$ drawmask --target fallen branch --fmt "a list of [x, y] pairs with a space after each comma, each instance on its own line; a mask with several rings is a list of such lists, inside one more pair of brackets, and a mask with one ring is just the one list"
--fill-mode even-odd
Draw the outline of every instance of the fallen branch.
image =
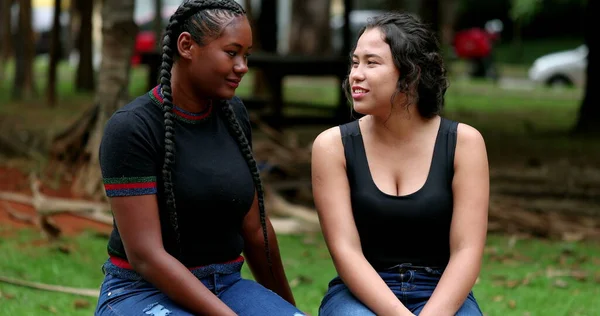
[[0, 282], [20, 286], [36, 289], [54, 292], [64, 293], [97, 298], [99, 295], [99, 290], [93, 289], [89, 289], [68, 287], [56, 285], [52, 285], [34, 282], [27, 281], [0, 276]]
[[85, 213], [81, 212], [75, 213], [70, 213], [75, 216], [95, 221], [103, 224], [112, 225], [113, 223], [113, 217], [109, 215], [102, 213], [94, 213], [96, 212], [90, 213]]
[[49, 198], [43, 195], [40, 191], [40, 182], [34, 175], [30, 175], [30, 185], [33, 196], [32, 203], [37, 212], [41, 214], [47, 214], [67, 212], [85, 212], [100, 213], [110, 209], [109, 204], [80, 200], [76, 200], [57, 198]]
[[25, 194], [16, 193], [12, 192], [0, 192], [0, 200], [11, 202], [13, 202], [26, 205], [33, 205], [33, 201], [32, 197]]
[[319, 227], [319, 220], [318, 216], [314, 210], [304, 206], [296, 204], [293, 204], [287, 201], [279, 194], [275, 191], [267, 189], [266, 196], [267, 202], [269, 206], [269, 213], [276, 215], [287, 216], [299, 219], [309, 224], [313, 224]]
[[[0, 192], [0, 199], [5, 201], [4, 203], [7, 208], [9, 215], [18, 220], [32, 223], [41, 228], [51, 236], [55, 235], [53, 232], [58, 230], [56, 225], [51, 225], [48, 216], [64, 213], [68, 213], [80, 217], [104, 224], [113, 225], [113, 217], [105, 212], [111, 209], [108, 204], [83, 200], [76, 200], [48, 197], [41, 193], [40, 188], [41, 182], [32, 174], [30, 177], [30, 188], [33, 196], [10, 192]], [[33, 206], [38, 216], [34, 216], [28, 218], [13, 209], [6, 201]]]
[[[31, 176], [31, 183], [30, 185], [33, 197], [25, 194], [10, 192], [0, 192], [0, 200], [18, 203], [26, 205], [30, 205], [34, 207], [38, 213], [45, 214], [50, 214], [68, 212], [89, 212], [93, 214], [99, 214], [110, 210], [110, 206], [106, 203], [95, 202], [83, 200], [68, 199], [51, 197], [47, 197], [40, 192], [40, 182], [33, 176]], [[96, 215], [91, 216], [96, 218]]]
[[277, 218], [271, 217], [270, 221], [276, 233], [281, 235], [314, 232], [318, 231], [318, 227], [311, 225], [307, 225], [299, 220], [294, 218]]

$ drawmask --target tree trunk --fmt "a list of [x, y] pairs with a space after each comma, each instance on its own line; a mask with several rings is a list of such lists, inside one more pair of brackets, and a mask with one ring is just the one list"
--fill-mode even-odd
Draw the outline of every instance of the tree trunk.
[[60, 56], [62, 50], [60, 36], [61, 38], [61, 26], [60, 22], [61, 6], [62, 5], [61, 0], [55, 0], [52, 35], [51, 38], [51, 49], [50, 54], [48, 78], [47, 89], [47, 101], [50, 107], [54, 107], [56, 104], [56, 97], [57, 67]]
[[430, 25], [431, 29], [438, 35], [438, 38], [441, 38], [440, 8], [442, 0], [422, 0], [418, 8], [419, 16], [421, 17], [422, 21]]
[[156, 41], [155, 42], [155, 50], [159, 52], [162, 51], [162, 35], [161, 37], [163, 30], [162, 13], [163, 1], [161, 0], [154, 0], [155, 6], [155, 15], [153, 23], [154, 23], [154, 29]]
[[98, 75], [98, 83], [95, 100], [95, 105], [77, 121], [54, 139], [51, 149], [51, 163], [62, 163], [69, 166], [77, 162], [77, 172], [72, 187], [72, 191], [75, 195], [99, 198], [104, 196], [98, 156], [99, 147], [106, 121], [115, 111], [129, 101], [128, 91], [131, 63], [137, 27], [133, 20], [134, 0], [104, 0], [102, 11], [102, 60]]
[[11, 54], [12, 45], [11, 34], [11, 19], [10, 8], [13, 0], [0, 0], [0, 33], [1, 31], [0, 40], [0, 82], [4, 82], [5, 69], [5, 65]]
[[80, 28], [78, 40], [79, 63], [76, 76], [76, 87], [77, 91], [94, 91], [95, 87], [93, 60], [93, 51], [92, 47], [93, 43], [93, 24], [92, 26], [94, 2], [93, 0], [77, 0], [80, 19]]
[[586, 74], [587, 76], [584, 97], [580, 109], [578, 120], [575, 128], [575, 132], [581, 134], [600, 134], [600, 118], [599, 91], [594, 89], [594, 78], [600, 75], [599, 65], [595, 55], [597, 54], [597, 39], [593, 34], [593, 24], [597, 24], [595, 18], [596, 10], [598, 9], [596, 0], [588, 0], [586, 12], [584, 33], [585, 35], [585, 41], [589, 51], [588, 53]]
[[35, 95], [33, 71], [34, 53], [34, 39], [32, 27], [32, 11], [31, 0], [19, 0], [19, 16], [18, 31], [15, 36], [15, 54], [16, 60], [14, 88], [13, 91], [13, 97], [17, 99], [30, 99]]
[[331, 36], [330, 32], [323, 32], [323, 30], [329, 30], [330, 17], [330, 0], [293, 0], [292, 7], [292, 18], [290, 34], [291, 41], [290, 44], [290, 53], [297, 54], [320, 55], [325, 55], [331, 53]]
[[102, 60], [100, 68], [95, 103], [99, 106], [97, 118], [93, 126], [92, 133], [85, 149], [89, 161], [80, 171], [73, 186], [74, 193], [96, 196], [103, 192], [101, 175], [98, 157], [99, 147], [103, 132], [103, 128], [107, 119], [119, 108], [126, 104], [129, 100], [128, 91], [131, 63], [137, 28], [133, 18], [134, 6], [134, 0], [104, 0], [102, 14], [103, 25], [102, 30]]
[[457, 16], [457, 13], [459, 4], [459, 0], [443, 0], [440, 4], [440, 10], [439, 14], [440, 18], [440, 43], [444, 51], [450, 50], [451, 48], [454, 35], [454, 28]]
[[68, 30], [66, 41], [66, 48], [68, 53], [67, 56], [69, 56], [76, 50], [78, 54], [78, 38], [80, 31], [81, 26], [80, 21], [80, 16], [78, 8], [78, 0], [70, 0], [70, 5], [68, 11], [69, 13]]
[[[255, 45], [253, 45], [255, 50], [275, 54], [277, 53], [277, 28], [273, 26], [273, 21], [277, 21], [277, 12], [278, 8], [276, 0], [261, 0], [260, 11], [258, 15], [252, 8], [250, 0], [246, 0], [245, 2], [248, 19], [250, 19], [253, 27], [253, 36]], [[253, 80], [254, 80], [252, 93], [254, 97], [262, 98], [269, 93], [265, 75], [261, 70], [255, 70]]]
[[257, 19], [254, 14], [255, 22], [256, 32], [261, 50], [272, 53], [277, 53], [277, 27], [274, 28], [273, 21], [277, 21], [277, 13], [278, 7], [277, 5], [278, 1], [274, 0], [261, 0], [261, 9]]

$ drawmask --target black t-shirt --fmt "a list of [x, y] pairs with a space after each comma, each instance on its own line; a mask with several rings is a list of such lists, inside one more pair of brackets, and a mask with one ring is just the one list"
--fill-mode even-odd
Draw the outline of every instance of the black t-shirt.
[[[153, 194], [157, 196], [163, 241], [166, 250], [189, 267], [233, 260], [240, 256], [243, 246], [241, 228], [242, 222], [253, 202], [255, 187], [250, 170], [233, 135], [229, 131], [227, 122], [218, 109], [210, 107], [203, 113], [191, 113], [175, 106], [175, 157], [172, 174], [181, 245], [177, 245], [166, 204], [162, 174], [164, 159], [164, 120], [161, 106], [162, 100], [161, 90], [157, 86], [147, 94], [139, 97], [114, 113], [107, 123], [100, 148], [100, 161], [107, 197], [144, 195]], [[251, 141], [251, 127], [246, 109], [239, 98], [234, 97], [230, 102], [247, 139]], [[127, 260], [116, 223], [108, 243], [109, 255]]]

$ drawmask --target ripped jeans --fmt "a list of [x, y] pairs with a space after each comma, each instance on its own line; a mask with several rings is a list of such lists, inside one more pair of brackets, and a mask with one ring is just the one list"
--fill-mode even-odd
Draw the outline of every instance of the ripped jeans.
[[[135, 271], [120, 268], [108, 261], [103, 266], [105, 278], [102, 284], [96, 310], [94, 315], [99, 316], [109, 315], [114, 316], [168, 316], [193, 315], [168, 298], [165, 294], [143, 279]], [[239, 315], [281, 315], [300, 316], [304, 314], [292, 305], [273, 292], [254, 281], [241, 278], [240, 270], [243, 263], [236, 263], [216, 264], [190, 270], [204, 285], [235, 312]]]

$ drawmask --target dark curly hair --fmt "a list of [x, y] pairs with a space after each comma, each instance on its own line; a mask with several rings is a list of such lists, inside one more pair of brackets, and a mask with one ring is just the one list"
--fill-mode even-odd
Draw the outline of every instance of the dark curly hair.
[[[420, 115], [426, 118], [430, 118], [440, 113], [444, 105], [444, 96], [449, 84], [445, 73], [447, 73], [437, 37], [418, 17], [408, 13], [388, 12], [370, 19], [365, 27], [359, 31], [359, 37], [367, 30], [377, 28], [383, 33], [383, 39], [390, 47], [394, 64], [400, 73], [396, 91], [390, 100], [394, 100], [397, 93], [404, 93], [407, 97], [407, 104], [416, 103]], [[349, 98], [351, 91], [349, 77], [344, 80], [343, 88]], [[356, 46], [352, 49], [351, 56], [356, 48]]]
[[[162, 43], [162, 62], [159, 81], [164, 99], [163, 107], [165, 134], [165, 154], [162, 172], [167, 205], [170, 220], [180, 252], [182, 252], [174, 192], [171, 171], [174, 162], [175, 152], [173, 101], [171, 86], [171, 72], [174, 61], [178, 56], [177, 39], [182, 32], [189, 32], [194, 41], [200, 45], [206, 45], [208, 40], [216, 38], [220, 35], [224, 27], [232, 18], [246, 15], [244, 10], [235, 0], [188, 0], [181, 4], [171, 18], [166, 28]], [[235, 139], [250, 169], [257, 192], [261, 224], [265, 242], [265, 249], [269, 265], [271, 265], [264, 203], [264, 190], [262, 185], [258, 168], [248, 141], [242, 130], [231, 106], [227, 100], [219, 100], [216, 108], [227, 123], [230, 132]]]

